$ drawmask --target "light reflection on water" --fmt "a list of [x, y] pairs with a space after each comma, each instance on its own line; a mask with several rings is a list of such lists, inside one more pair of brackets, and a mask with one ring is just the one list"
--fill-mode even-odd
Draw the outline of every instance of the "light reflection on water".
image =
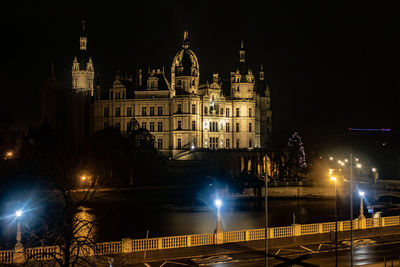
[[95, 216], [92, 212], [90, 208], [84, 207], [82, 206], [78, 208], [78, 212], [75, 214], [74, 219], [74, 237], [78, 240], [83, 240], [88, 239], [90, 240], [94, 238], [96, 233], [95, 224]]
[[[191, 203], [181, 204], [139, 204], [119, 203], [116, 206], [111, 203], [102, 203], [100, 208], [94, 208], [93, 212], [99, 222], [97, 238], [102, 241], [119, 240], [124, 237], [137, 238], [144, 238], [148, 229], [150, 237], [193, 234], [210, 233], [214, 231], [216, 224], [216, 211], [213, 206], [199, 203], [195, 204]], [[334, 203], [331, 199], [325, 200], [273, 200], [269, 201], [269, 226], [284, 226], [291, 225], [294, 218], [296, 223], [309, 223], [330, 221], [333, 220]], [[224, 231], [263, 228], [265, 224], [265, 214], [263, 201], [253, 200], [249, 201], [225, 200], [221, 209], [221, 217], [222, 227]]]

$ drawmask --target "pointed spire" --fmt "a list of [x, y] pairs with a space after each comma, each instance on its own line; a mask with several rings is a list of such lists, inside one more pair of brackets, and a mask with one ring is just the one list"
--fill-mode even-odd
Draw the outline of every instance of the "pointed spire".
[[82, 28], [81, 27], [82, 32], [80, 33], [84, 34], [86, 32], [85, 27], [85, 22], [86, 24], [85, 20], [81, 20], [81, 24]]
[[241, 47], [239, 51], [239, 60], [241, 63], [245, 63], [245, 53], [246, 51], [244, 49], [244, 43], [245, 42], [241, 41]]
[[87, 42], [86, 31], [86, 27], [85, 23], [87, 23], [83, 20], [81, 21], [81, 25], [82, 29], [81, 27], [80, 42], [80, 50], [87, 50]]
[[264, 75], [263, 66], [261, 63], [261, 66], [259, 76], [260, 81], [263, 81], [264, 79]]
[[54, 62], [52, 59], [50, 66], [50, 71], [49, 80], [52, 81], [56, 81], [56, 77], [54, 71]]
[[190, 44], [189, 40], [189, 36], [188, 31], [184, 31], [183, 45], [181, 46], [185, 49], [188, 49], [189, 47], [189, 42]]

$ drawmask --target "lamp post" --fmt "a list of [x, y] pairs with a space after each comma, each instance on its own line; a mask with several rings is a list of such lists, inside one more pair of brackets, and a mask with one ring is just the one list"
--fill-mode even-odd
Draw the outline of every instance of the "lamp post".
[[359, 192], [360, 200], [360, 214], [358, 218], [360, 220], [365, 219], [363, 208], [363, 198], [365, 194], [363, 191], [361, 191]]
[[20, 217], [21, 217], [23, 213], [22, 210], [17, 210], [15, 213], [16, 218], [17, 222], [17, 226], [16, 243], [14, 248], [13, 259], [13, 263], [17, 263], [20, 264], [24, 262], [25, 261], [24, 248], [21, 242], [21, 232]]
[[21, 241], [21, 234], [20, 219], [19, 219], [22, 215], [22, 210], [17, 210], [15, 214], [16, 215], [17, 223], [17, 228], [16, 241], [15, 249], [16, 251], [23, 250], [23, 247]]
[[351, 260], [351, 267], [353, 267], [353, 176], [353, 157], [351, 152], [350, 154], [350, 195], [350, 227], [351, 231], [350, 236], [351, 242], [350, 240], [351, 246], [351, 256], [350, 254]]
[[215, 201], [215, 205], [217, 208], [217, 222], [216, 226], [215, 233], [220, 233], [222, 232], [220, 222], [220, 208], [222, 205], [222, 201], [220, 199], [216, 199]]
[[337, 181], [336, 177], [332, 177], [334, 176], [330, 177], [330, 180], [334, 181], [335, 187], [335, 266], [337, 267], [338, 265], [338, 253], [337, 255], [338, 249], [338, 238], [337, 234], [338, 230], [338, 219], [337, 221], [338, 213], [337, 196]]

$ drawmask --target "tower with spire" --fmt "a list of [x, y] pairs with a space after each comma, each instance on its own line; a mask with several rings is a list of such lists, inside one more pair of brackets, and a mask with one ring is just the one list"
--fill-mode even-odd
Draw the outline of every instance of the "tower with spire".
[[79, 45], [80, 51], [79, 56], [75, 56], [73, 61], [72, 68], [72, 87], [73, 91], [87, 95], [93, 96], [94, 80], [94, 68], [92, 59], [88, 56], [87, 51], [87, 38], [85, 21], [81, 21], [80, 46]]
[[239, 64], [235, 71], [236, 72], [231, 72], [231, 95], [235, 98], [239, 98], [250, 99], [254, 97], [254, 84], [255, 86], [254, 76], [252, 71], [249, 67], [246, 62], [246, 52], [243, 41], [241, 41], [241, 45], [239, 51]]

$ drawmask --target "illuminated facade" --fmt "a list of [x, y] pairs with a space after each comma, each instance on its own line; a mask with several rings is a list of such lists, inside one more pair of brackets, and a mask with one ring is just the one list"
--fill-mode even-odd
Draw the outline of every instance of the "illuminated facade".
[[76, 92], [81, 92], [88, 95], [93, 96], [94, 68], [92, 60], [87, 54], [87, 39], [85, 27], [85, 23], [86, 22], [82, 21], [82, 30], [80, 36], [80, 53], [79, 57], [75, 57], [73, 61], [72, 68], [72, 89]]
[[[189, 47], [189, 33], [185, 32], [182, 48], [173, 59], [171, 69], [171, 79], [167, 79], [164, 69], [149, 69], [145, 75], [140, 69], [136, 74], [135, 79], [116, 75], [115, 80], [105, 97], [101, 95], [100, 88], [96, 87], [94, 94], [93, 114], [94, 114], [93, 130], [97, 131], [109, 126], [119, 127], [122, 132], [129, 130], [132, 125], [132, 121], [136, 120], [142, 128], [148, 129], [155, 136], [155, 146], [167, 156], [176, 158], [191, 150], [206, 149], [248, 149], [269, 147], [272, 124], [272, 117], [270, 91], [264, 79], [264, 74], [262, 66], [257, 79], [252, 71], [246, 64], [246, 52], [242, 43], [239, 52], [239, 62], [238, 67], [235, 71], [230, 73], [229, 79], [223, 80], [218, 73], [214, 74], [212, 83], [200, 84], [200, 69], [197, 57]], [[85, 90], [90, 91], [90, 83]]]

